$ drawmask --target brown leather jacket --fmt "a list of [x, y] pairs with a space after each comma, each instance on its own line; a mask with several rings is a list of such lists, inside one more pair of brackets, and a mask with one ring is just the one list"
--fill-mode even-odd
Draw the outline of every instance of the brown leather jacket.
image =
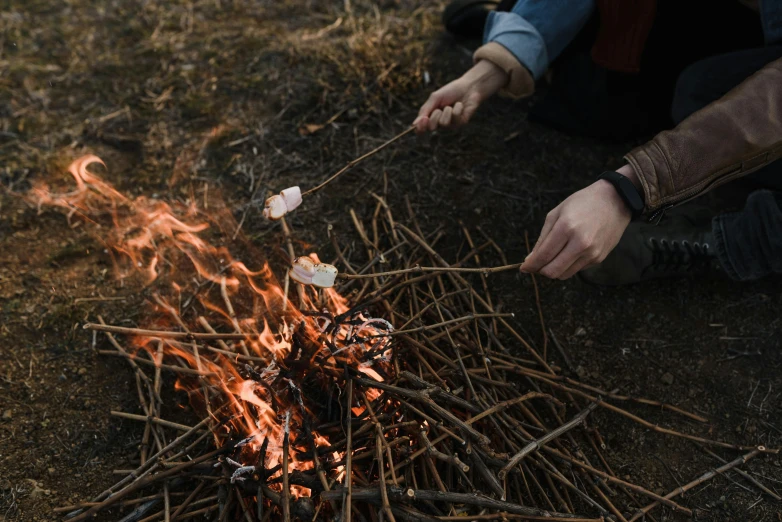
[[717, 186], [748, 174], [782, 157], [782, 58], [769, 64], [746, 80], [722, 98], [693, 114], [673, 129], [660, 133], [650, 141], [628, 153], [625, 157], [639, 176], [645, 195], [645, 213], [653, 218], [666, 209], [700, 195]]

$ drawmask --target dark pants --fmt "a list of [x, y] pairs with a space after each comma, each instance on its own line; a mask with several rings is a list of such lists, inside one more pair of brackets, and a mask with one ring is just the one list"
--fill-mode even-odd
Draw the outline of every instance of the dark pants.
[[[754, 280], [773, 273], [782, 273], [782, 161], [777, 161], [748, 176], [724, 186], [723, 192], [728, 192], [732, 195], [744, 194], [746, 199], [742, 210], [720, 214], [713, 219], [712, 226], [719, 260], [729, 275], [736, 280]], [[752, 74], [767, 64], [782, 57], [782, 45], [746, 50], [715, 56], [696, 62], [684, 70], [677, 81], [672, 107], [672, 117], [675, 123], [679, 123], [693, 113], [721, 97]]]

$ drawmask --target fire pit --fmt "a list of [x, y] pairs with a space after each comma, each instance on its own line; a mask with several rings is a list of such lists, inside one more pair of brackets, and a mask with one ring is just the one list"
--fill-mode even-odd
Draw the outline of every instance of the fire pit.
[[[494, 269], [480, 265], [490, 258], [509, 266], [501, 249], [486, 233], [478, 243], [467, 229], [462, 230], [470, 251], [449, 262], [435, 249], [444, 232], [423, 232], [410, 209], [401, 220], [380, 196], [369, 226], [352, 216], [369, 261], [360, 266], [346, 258], [335, 232], [329, 232], [340, 270], [347, 274], [334, 289], [298, 285], [287, 276], [281, 285], [264, 259], [248, 241], [220, 244], [236, 230], [228, 212], [205, 213], [194, 204], [168, 204], [154, 199], [126, 197], [86, 169], [97, 157], [78, 159], [69, 169], [78, 186], [72, 192], [58, 193], [41, 186], [34, 191], [40, 205], [64, 208], [70, 220], [86, 220], [104, 242], [120, 278], [140, 277], [155, 291], [153, 308], [139, 327], [108, 325], [101, 319], [84, 327], [105, 336], [109, 344], [99, 353], [124, 358], [134, 371], [141, 414], [113, 412], [117, 417], [144, 422], [137, 464], [110, 488], [86, 502], [58, 509], [71, 522], [107, 515], [123, 521], [184, 520], [208, 515], [211, 520], [354, 520], [425, 521], [462, 520], [635, 521], [661, 505], [691, 516], [692, 511], [675, 498], [710, 478], [773, 449], [730, 444], [652, 424], [642, 418], [644, 407], [656, 407], [699, 424], [707, 419], [654, 400], [627, 397], [577, 382], [546, 361], [547, 345], [540, 351], [528, 343], [513, 322], [513, 313], [502, 312], [490, 295]], [[685, 438], [701, 446], [737, 452], [732, 459], [664, 496], [618, 477], [604, 456], [604, 439], [590, 420], [592, 415], [620, 415], [661, 436]], [[188, 426], [162, 418], [173, 398], [164, 396], [164, 380], [176, 379], [176, 389], [185, 394], [202, 419]], [[296, 258], [288, 225], [282, 220], [290, 262]], [[744, 476], [769, 495], [777, 495], [749, 475]], [[205, 236], [216, 230], [215, 242]], [[633, 406], [634, 414], [617, 404]]]

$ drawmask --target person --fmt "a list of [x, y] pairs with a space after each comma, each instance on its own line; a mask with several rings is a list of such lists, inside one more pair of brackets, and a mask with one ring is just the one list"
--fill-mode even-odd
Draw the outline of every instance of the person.
[[[714, 268], [737, 280], [754, 280], [782, 270], [782, 1], [748, 1], [678, 2], [659, 0], [519, 0], [504, 10], [477, 9], [484, 19], [483, 44], [473, 53], [474, 65], [460, 77], [430, 94], [413, 123], [419, 133], [467, 124], [484, 101], [499, 92], [516, 98], [529, 96], [551, 68], [554, 80], [537, 113], [534, 106], [529, 116], [567, 131], [600, 137], [622, 137], [669, 127], [624, 156], [625, 164], [572, 195], [548, 213], [538, 239], [520, 270], [566, 280], [577, 273], [588, 282], [616, 285], [691, 273], [695, 270]], [[728, 182], [732, 193], [747, 192], [742, 210], [715, 213], [692, 200]], [[461, 18], [470, 0], [458, 0]]]

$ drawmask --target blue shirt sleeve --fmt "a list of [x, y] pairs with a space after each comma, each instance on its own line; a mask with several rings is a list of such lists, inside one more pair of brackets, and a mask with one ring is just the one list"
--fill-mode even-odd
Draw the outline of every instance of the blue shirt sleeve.
[[550, 62], [558, 56], [584, 26], [595, 8], [595, 0], [519, 0], [510, 12], [490, 12], [484, 30], [484, 43], [495, 42], [506, 48], [528, 69], [535, 79], [540, 78], [548, 68]]

